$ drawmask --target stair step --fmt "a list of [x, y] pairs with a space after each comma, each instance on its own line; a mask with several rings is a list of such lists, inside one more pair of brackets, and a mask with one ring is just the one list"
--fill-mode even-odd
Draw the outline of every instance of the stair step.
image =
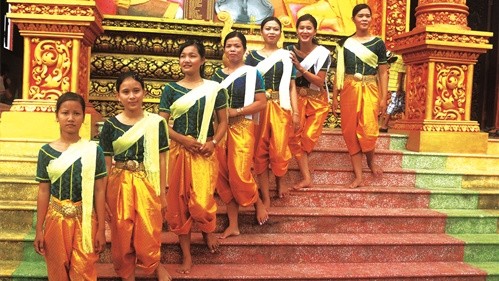
[[[235, 264], [248, 262], [248, 257], [251, 257], [251, 262], [256, 264], [273, 263], [312, 263], [335, 262], [353, 262], [357, 263], [370, 262], [397, 262], [462, 261], [464, 253], [464, 242], [443, 234], [333, 234], [325, 233], [303, 234], [247, 234], [220, 240], [220, 250], [214, 254], [209, 252], [200, 233], [193, 233], [191, 246], [194, 264]], [[181, 253], [176, 235], [170, 232], [163, 232], [162, 237], [162, 253], [167, 253], [162, 256], [162, 263], [181, 263]], [[101, 256], [101, 262], [111, 262], [109, 243], [107, 248]]]
[[[314, 185], [313, 187], [297, 190], [290, 190], [289, 195], [282, 198], [275, 198], [271, 201], [272, 206], [277, 206], [281, 207], [290, 206], [317, 207], [335, 207], [339, 208], [343, 207], [352, 208], [408, 208], [412, 209], [421, 208], [428, 208], [431, 191], [412, 187], [396, 186], [366, 186], [353, 189], [340, 186], [322, 185]], [[277, 192], [272, 189], [272, 195], [276, 197]]]
[[23, 200], [35, 201], [37, 200], [38, 186], [38, 182], [35, 181], [35, 175], [29, 177], [14, 177], [4, 176], [0, 177], [0, 201], [25, 201]]
[[36, 175], [37, 161], [37, 157], [6, 156], [0, 155], [0, 177], [4, 177], [8, 176], [13, 177], [28, 177], [30, 176], [34, 178]]
[[[318, 208], [302, 207], [272, 207], [269, 212], [269, 219], [264, 225], [260, 225], [256, 222], [255, 213], [253, 208], [242, 208], [239, 217], [239, 226], [241, 233], [245, 234], [274, 233], [320, 233], [327, 229], [328, 233], [444, 233], [445, 229], [446, 215], [427, 209], [391, 209], [343, 208], [328, 208], [322, 207]], [[219, 206], [219, 214], [217, 217], [217, 232], [223, 232], [228, 225], [228, 220], [225, 206]]]
[[[271, 280], [301, 281], [318, 280], [340, 280], [344, 281], [365, 280], [379, 280], [420, 281], [424, 280], [441, 281], [483, 281], [486, 276], [486, 272], [463, 262], [409, 262], [405, 263], [311, 263], [295, 264], [195, 264], [190, 274], [186, 275], [177, 273], [178, 264], [164, 264], [174, 280], [222, 280], [227, 281], [246, 280], [250, 281]], [[8, 261], [0, 261], [0, 279], [5, 280], [20, 280], [24, 277], [27, 281], [46, 280], [46, 268], [44, 262], [25, 262], [21, 263]], [[118, 280], [112, 264], [106, 263], [97, 264], [98, 280]], [[157, 280], [152, 276], [147, 276], [137, 269], [137, 280]], [[497, 266], [497, 263], [492, 263], [488, 267]]]

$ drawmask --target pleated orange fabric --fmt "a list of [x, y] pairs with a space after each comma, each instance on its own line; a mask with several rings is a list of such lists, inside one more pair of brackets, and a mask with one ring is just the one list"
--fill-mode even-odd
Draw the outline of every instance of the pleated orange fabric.
[[169, 188], [167, 194], [167, 202], [168, 206], [167, 211], [166, 218], [171, 231], [178, 235], [183, 235], [188, 234], [191, 230], [193, 223], [196, 223], [200, 230], [206, 233], [210, 233], [214, 231], [216, 226], [216, 216], [217, 206], [214, 197], [215, 186], [218, 176], [218, 162], [215, 153], [208, 157], [191, 153], [178, 143], [171, 141], [169, 155]]
[[379, 135], [378, 119], [379, 107], [379, 97], [377, 81], [356, 81], [350, 76], [346, 76], [344, 82], [344, 87], [340, 94], [341, 123], [342, 133], [350, 155], [358, 154], [360, 151], [365, 152], [374, 150], [376, 141]]
[[291, 158], [291, 153], [289, 147], [289, 139], [293, 129], [292, 127], [291, 112], [280, 107], [278, 100], [268, 100], [266, 110], [262, 112], [260, 116], [259, 135], [257, 138], [256, 150], [254, 160], [254, 169], [256, 174], [261, 174], [268, 168], [269, 164], [274, 175], [281, 177], [285, 175], [288, 169], [288, 163]]
[[[95, 253], [85, 253], [83, 250], [81, 224], [81, 217], [70, 218], [66, 218], [49, 205], [45, 221], [44, 235], [45, 243], [45, 257], [48, 273], [48, 279], [52, 281], [87, 280], [97, 280], [97, 274], [95, 266], [99, 256]], [[97, 230], [97, 222], [95, 218], [95, 214], [93, 214], [92, 221], [92, 229]], [[92, 232], [92, 241], [94, 241], [96, 231]]]
[[106, 193], [106, 201], [111, 211], [113, 217], [111, 221], [111, 233], [112, 241], [111, 246], [113, 262], [115, 270], [120, 277], [127, 278], [135, 271], [135, 264], [147, 274], [152, 274], [156, 269], [160, 262], [160, 257], [161, 235], [163, 219], [161, 213], [161, 205], [159, 196], [157, 196], [153, 186], [147, 181], [145, 172], [141, 171], [135, 172], [123, 169], [113, 168], [108, 180], [108, 185]]
[[258, 194], [258, 188], [255, 180], [251, 172], [253, 161], [255, 136], [254, 135], [254, 124], [252, 120], [243, 119], [235, 124], [228, 125], [227, 136], [224, 141], [217, 145], [217, 157], [219, 161], [219, 172], [217, 184], [217, 192], [224, 203], [228, 203], [233, 199], [241, 206], [250, 206], [257, 202]]
[[[290, 149], [292, 153], [295, 157], [300, 158], [303, 152], [310, 153], [313, 149], [318, 139], [322, 133], [325, 120], [329, 111], [329, 106], [325, 90], [321, 95], [315, 96], [308, 96], [298, 95], [298, 106], [300, 117], [300, 129], [294, 133], [289, 143]], [[297, 87], [297, 91], [300, 92], [301, 87]]]

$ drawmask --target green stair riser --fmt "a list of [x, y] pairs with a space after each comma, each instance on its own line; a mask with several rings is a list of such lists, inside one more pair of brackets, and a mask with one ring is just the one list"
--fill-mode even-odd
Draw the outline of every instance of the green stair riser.
[[497, 233], [497, 228], [498, 218], [490, 218], [447, 218], [446, 227], [446, 233], [451, 234], [462, 234], [466, 233], [485, 234], [493, 234]]
[[414, 155], [410, 155], [404, 154], [402, 162], [402, 167], [406, 169], [420, 169], [441, 170], [445, 169], [446, 163], [446, 157], [442, 156], [436, 156]]
[[497, 244], [466, 244], [464, 252], [464, 261], [469, 263], [472, 262], [499, 262], [499, 241], [497, 241]]
[[415, 182], [416, 187], [421, 188], [429, 189], [434, 188], [444, 188], [457, 189], [461, 188], [462, 176], [460, 175], [432, 174], [428, 174], [416, 173], [416, 184]]
[[460, 194], [456, 193], [442, 194], [438, 194], [432, 193], [430, 196], [430, 202], [429, 207], [432, 209], [477, 209], [479, 200], [479, 194]]

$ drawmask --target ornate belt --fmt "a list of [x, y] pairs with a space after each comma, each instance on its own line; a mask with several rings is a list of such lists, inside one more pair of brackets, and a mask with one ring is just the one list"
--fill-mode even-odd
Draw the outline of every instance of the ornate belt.
[[228, 123], [230, 125], [234, 125], [239, 123], [245, 120], [245, 115], [238, 115], [240, 116], [230, 117]]
[[265, 93], [267, 100], [279, 100], [279, 91], [276, 91], [271, 89], [267, 89]]
[[303, 97], [313, 97], [317, 98], [324, 94], [324, 92], [318, 90], [314, 90], [306, 87], [297, 87], [298, 96], [299, 95]]
[[375, 75], [363, 75], [359, 73], [355, 73], [357, 74], [346, 74], [345, 76], [345, 80], [351, 79], [352, 80], [359, 82], [367, 83], [368, 82], [377, 82], [377, 76]]
[[82, 207], [81, 202], [75, 203], [69, 200], [59, 200], [51, 196], [50, 205], [52, 209], [60, 214], [65, 218], [72, 218], [81, 217], [82, 215]]
[[115, 164], [115, 168], [122, 169], [123, 169], [134, 172], [145, 171], [145, 168], [143, 163], [136, 160], [128, 160], [126, 161], [116, 161]]

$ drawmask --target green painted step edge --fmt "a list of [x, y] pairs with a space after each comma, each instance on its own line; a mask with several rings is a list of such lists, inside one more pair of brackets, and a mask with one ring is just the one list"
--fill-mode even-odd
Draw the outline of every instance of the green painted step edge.
[[447, 216], [445, 231], [448, 234], [497, 234], [499, 213], [488, 212], [487, 210], [473, 209], [468, 210], [444, 209], [436, 209], [434, 210], [446, 214]]
[[470, 262], [469, 264], [482, 270], [486, 272], [487, 272], [488, 275], [486, 280], [489, 281], [499, 281], [499, 262]]
[[475, 262], [499, 262], [499, 234], [448, 234], [453, 237], [462, 241], [465, 243], [464, 254], [464, 262], [470, 263]]

